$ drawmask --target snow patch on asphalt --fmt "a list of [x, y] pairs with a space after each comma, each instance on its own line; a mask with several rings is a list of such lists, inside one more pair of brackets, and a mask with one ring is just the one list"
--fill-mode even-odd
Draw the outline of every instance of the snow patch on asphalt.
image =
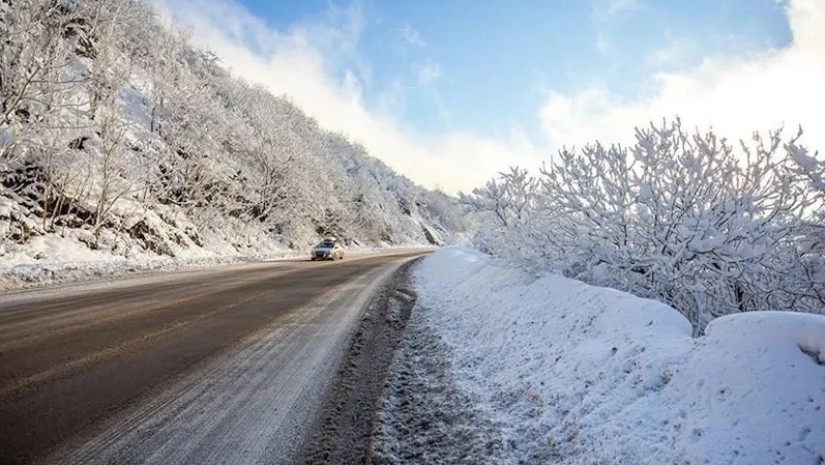
[[[388, 456], [400, 456], [409, 462], [426, 463], [427, 451], [448, 455], [438, 463], [461, 463], [458, 450], [475, 451], [480, 438], [501, 440], [501, 446], [471, 462], [589, 464], [615, 463], [638, 464], [825, 464], [825, 316], [771, 311], [731, 315], [710, 322], [704, 337], [691, 338], [692, 327], [682, 315], [666, 305], [610, 289], [594, 287], [553, 274], [535, 275], [499, 265], [483, 254], [467, 249], [447, 248], [425, 259], [414, 273], [419, 299], [403, 346], [392, 369], [385, 410], [392, 413], [405, 398], [404, 386], [421, 393], [420, 415], [386, 421], [383, 431], [401, 443], [388, 445]], [[415, 422], [439, 417], [446, 418], [438, 434], [448, 438], [430, 443], [430, 434]]]
[[404, 334], [406, 324], [417, 297], [414, 292], [408, 289], [410, 270], [414, 262], [406, 262], [376, 294], [366, 309], [339, 365], [338, 372], [328, 391], [319, 420], [311, 439], [303, 447], [302, 458], [294, 463], [306, 465], [327, 465], [371, 463], [373, 427], [377, 420], [376, 406], [383, 390], [392, 358]]

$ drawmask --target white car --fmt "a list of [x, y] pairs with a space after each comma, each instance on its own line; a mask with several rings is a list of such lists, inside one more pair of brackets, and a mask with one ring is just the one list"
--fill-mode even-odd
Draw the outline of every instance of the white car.
[[338, 241], [333, 238], [327, 238], [314, 247], [311, 252], [311, 260], [340, 260], [344, 258], [344, 252], [343, 248]]

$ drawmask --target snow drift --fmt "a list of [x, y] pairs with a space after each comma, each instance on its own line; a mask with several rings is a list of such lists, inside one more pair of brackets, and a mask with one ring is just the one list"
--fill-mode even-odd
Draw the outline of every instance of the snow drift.
[[667, 305], [610, 289], [596, 287], [549, 273], [537, 276], [499, 265], [483, 254], [468, 249], [442, 249], [424, 261], [415, 274], [419, 295], [419, 309], [452, 349], [453, 368], [463, 388], [496, 420], [509, 447], [509, 463], [614, 464], [818, 464], [825, 459], [825, 316], [772, 311], [727, 315], [711, 322], [704, 337], [693, 338], [691, 325], [685, 317]]

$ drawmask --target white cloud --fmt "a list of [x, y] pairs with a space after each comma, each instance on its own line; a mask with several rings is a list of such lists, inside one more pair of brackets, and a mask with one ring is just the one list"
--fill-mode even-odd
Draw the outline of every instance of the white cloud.
[[[154, 0], [163, 15], [176, 19], [192, 29], [193, 40], [197, 45], [209, 48], [239, 76], [264, 86], [276, 95], [286, 95], [324, 127], [341, 132], [365, 145], [371, 153], [399, 172], [429, 187], [439, 186], [450, 192], [470, 190], [511, 165], [538, 166], [540, 158], [539, 152], [520, 131], [516, 130], [502, 140], [494, 139], [463, 131], [450, 133], [439, 137], [430, 137], [408, 131], [390, 112], [371, 109], [364, 103], [362, 73], [348, 65], [341, 67], [342, 55], [349, 55], [350, 62], [361, 63], [356, 51], [363, 21], [357, 12], [337, 14], [333, 20], [322, 24], [302, 25], [285, 32], [275, 31], [230, 0], [196, 0], [184, 2], [173, 0]], [[431, 68], [422, 76], [431, 80], [440, 76], [440, 68]]]
[[424, 47], [427, 45], [421, 36], [418, 31], [408, 24], [405, 24], [399, 31], [403, 40], [409, 45], [416, 47]]
[[604, 55], [608, 54], [612, 51], [613, 47], [613, 42], [605, 31], [599, 31], [597, 34], [595, 45], [596, 50], [600, 53]]
[[440, 79], [442, 75], [440, 66], [434, 62], [428, 62], [414, 66], [418, 82], [423, 85], [429, 85], [434, 83]]
[[[711, 126], [721, 135], [733, 139], [748, 139], [754, 130], [768, 131], [783, 125], [793, 133], [799, 124], [807, 131], [801, 142], [816, 150], [825, 151], [825, 54], [825, 0], [793, 0], [785, 7], [793, 36], [792, 43], [786, 47], [751, 56], [708, 59], [692, 69], [654, 75], [652, 96], [639, 101], [625, 101], [610, 92], [604, 84], [594, 84], [578, 92], [567, 95], [551, 91], [539, 112], [541, 127], [553, 146], [578, 145], [597, 139], [608, 143], [633, 141], [633, 127], [679, 115], [686, 124], [702, 129]], [[652, 56], [653, 61], [668, 57]]]
[[624, 13], [638, 9], [640, 5], [638, 0], [594, 0], [591, 6], [592, 18], [601, 22], [606, 22]]
[[650, 52], [647, 57], [647, 60], [651, 65], [659, 67], [682, 67], [687, 64], [689, 60], [696, 56], [698, 49], [697, 44], [690, 38], [673, 36], [671, 32], [667, 32], [664, 44]]

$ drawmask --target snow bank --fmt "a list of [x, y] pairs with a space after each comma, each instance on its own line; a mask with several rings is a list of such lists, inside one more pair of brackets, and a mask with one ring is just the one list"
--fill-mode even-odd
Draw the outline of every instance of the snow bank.
[[536, 276], [497, 265], [488, 256], [468, 249], [446, 248], [425, 259], [415, 273], [419, 296], [419, 310], [453, 349], [453, 366], [463, 388], [496, 420], [502, 430], [511, 463], [612, 464], [817, 464], [825, 462], [825, 316], [769, 312], [732, 315], [712, 321], [704, 337], [691, 338], [691, 326], [681, 314], [664, 304], [549, 274]]
[[72, 258], [65, 261], [56, 261], [40, 262], [36, 260], [20, 261], [9, 260], [9, 264], [3, 262], [4, 257], [0, 254], [0, 292], [50, 285], [89, 281], [102, 281], [128, 276], [198, 269], [224, 265], [254, 262], [305, 256], [291, 251], [252, 256], [234, 255], [191, 256], [184, 258], [161, 257], [145, 255], [130, 258], [126, 258], [104, 252], [94, 253], [81, 250], [85, 255], [72, 255], [63, 250], [60, 252]]

